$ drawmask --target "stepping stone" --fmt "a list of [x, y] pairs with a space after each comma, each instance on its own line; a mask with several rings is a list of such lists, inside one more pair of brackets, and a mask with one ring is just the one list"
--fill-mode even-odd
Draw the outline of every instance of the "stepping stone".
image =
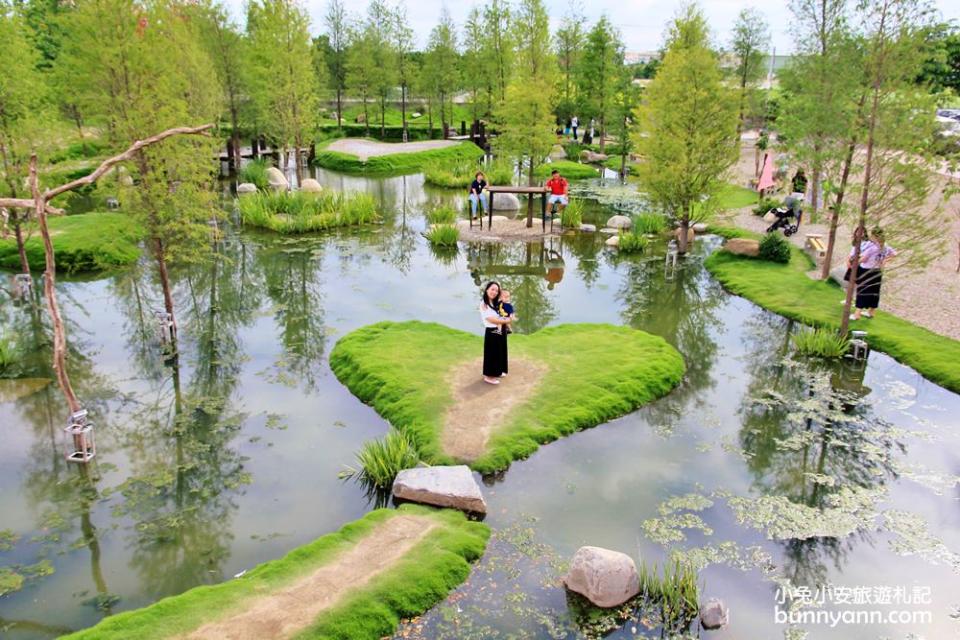
[[619, 247], [619, 243], [620, 237], [616, 235], [608, 238], [605, 242], [606, 246], [617, 248]]
[[607, 220], [606, 226], [610, 228], [621, 229], [630, 229], [633, 223], [629, 217], [621, 215], [615, 215]]
[[640, 590], [639, 579], [635, 564], [631, 557], [621, 552], [590, 546], [583, 546], [575, 553], [568, 572], [563, 578], [564, 585], [569, 589], [582, 595], [595, 605], [603, 608], [616, 607], [636, 596]]
[[601, 228], [600, 232], [605, 234], [612, 235], [618, 235], [619, 233], [619, 229], [608, 227], [603, 227], [605, 228]]
[[258, 190], [255, 184], [251, 183], [242, 183], [237, 186], [237, 193], [239, 194], [256, 193]]
[[591, 224], [581, 224], [579, 228], [580, 231], [587, 232], [596, 232], [596, 226]]
[[455, 466], [443, 466], [423, 467], [404, 470], [398, 474], [393, 484], [392, 493], [395, 498], [442, 507], [451, 507], [464, 511], [482, 514], [486, 514], [486, 504], [479, 486], [469, 468], [463, 464]]
[[725, 626], [729, 623], [729, 611], [725, 604], [720, 599], [712, 598], [702, 605], [699, 612], [702, 627], [707, 630], [712, 630], [719, 629]]

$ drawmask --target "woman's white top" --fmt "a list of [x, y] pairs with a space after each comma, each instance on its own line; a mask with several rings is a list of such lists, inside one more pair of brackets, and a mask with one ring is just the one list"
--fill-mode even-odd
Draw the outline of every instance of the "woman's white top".
[[482, 321], [485, 328], [496, 328], [500, 325], [490, 322], [490, 318], [499, 318], [500, 316], [498, 312], [488, 306], [483, 302], [480, 307], [480, 312]]

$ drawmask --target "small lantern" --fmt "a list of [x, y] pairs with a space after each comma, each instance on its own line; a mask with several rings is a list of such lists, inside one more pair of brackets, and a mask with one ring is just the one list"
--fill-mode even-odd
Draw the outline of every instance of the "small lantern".
[[21, 273], [14, 276], [14, 287], [18, 296], [25, 298], [31, 292], [33, 285], [33, 280], [30, 275]]
[[65, 456], [68, 461], [82, 463], [87, 463], [95, 456], [96, 452], [93, 425], [87, 422], [87, 410], [80, 410], [69, 415], [67, 428], [63, 429], [67, 435], [65, 452]]
[[678, 249], [674, 241], [671, 241], [668, 246], [668, 250], [665, 256], [664, 279], [670, 281], [675, 279], [679, 254]]
[[869, 352], [869, 343], [866, 341], [867, 331], [852, 331], [851, 333], [852, 339], [850, 340], [850, 344], [852, 351], [852, 356], [855, 361], [861, 361], [866, 359]]
[[158, 322], [158, 328], [160, 335], [161, 342], [171, 341], [173, 336], [173, 315], [163, 310], [155, 310], [154, 314]]

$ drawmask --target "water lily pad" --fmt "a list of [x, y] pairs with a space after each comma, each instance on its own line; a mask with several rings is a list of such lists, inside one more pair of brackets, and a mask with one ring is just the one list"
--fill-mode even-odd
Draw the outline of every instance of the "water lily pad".
[[19, 399], [33, 394], [41, 390], [53, 381], [48, 378], [22, 378], [20, 379], [0, 379], [0, 403], [13, 402]]

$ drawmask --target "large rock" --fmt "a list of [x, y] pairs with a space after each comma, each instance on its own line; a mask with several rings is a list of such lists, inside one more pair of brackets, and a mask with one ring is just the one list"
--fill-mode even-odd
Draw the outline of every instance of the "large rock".
[[846, 266], [841, 265], [831, 269], [829, 273], [829, 278], [833, 280], [842, 287], [846, 287], [848, 283], [843, 279], [846, 272]]
[[709, 630], [719, 629], [725, 626], [729, 623], [729, 610], [720, 599], [712, 598], [700, 606], [700, 617], [701, 625], [704, 629]]
[[606, 226], [607, 228], [624, 229], [628, 229], [632, 226], [632, 222], [629, 217], [621, 215], [615, 215], [607, 220]]
[[312, 178], [304, 178], [301, 183], [301, 191], [318, 193], [323, 191], [323, 188], [318, 181]]
[[285, 190], [289, 189], [289, 183], [283, 173], [283, 172], [275, 167], [269, 167], [266, 172], [269, 185], [273, 190]]
[[567, 154], [563, 146], [559, 144], [555, 144], [552, 148], [548, 157], [553, 161], [565, 159], [567, 158]]
[[240, 194], [256, 193], [258, 190], [256, 185], [252, 183], [240, 183], [237, 187], [237, 193]]
[[692, 225], [692, 229], [698, 234], [702, 234], [707, 232], [709, 227], [707, 223], [703, 222], [697, 222]]
[[393, 483], [392, 492], [395, 498], [444, 507], [451, 507], [469, 512], [486, 514], [486, 505], [482, 493], [469, 468], [463, 464], [458, 466], [437, 466], [408, 469], [400, 472]]
[[571, 562], [570, 568], [563, 581], [567, 588], [581, 594], [597, 606], [606, 608], [618, 606], [637, 595], [640, 588], [639, 579], [634, 561], [631, 557], [623, 553], [598, 547], [586, 546], [579, 548]]
[[581, 151], [580, 156], [581, 162], [592, 163], [598, 163], [606, 161], [609, 157], [605, 154], [599, 153], [586, 149]]
[[759, 254], [759, 241], [745, 238], [733, 238], [726, 241], [723, 247], [728, 251], [735, 254], [752, 257], [757, 257]]
[[516, 194], [509, 193], [497, 193], [494, 200], [495, 210], [514, 211], [521, 209], [520, 201]]

